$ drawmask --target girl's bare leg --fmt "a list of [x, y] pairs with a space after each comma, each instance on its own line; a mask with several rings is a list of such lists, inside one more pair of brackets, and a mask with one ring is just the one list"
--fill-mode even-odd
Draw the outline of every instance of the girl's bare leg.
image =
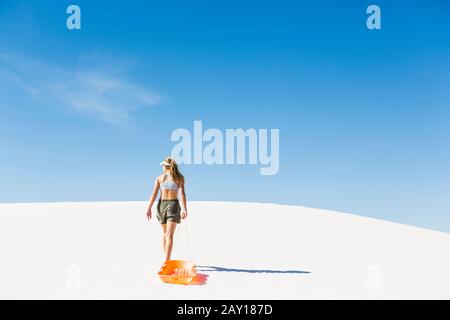
[[165, 250], [166, 246], [166, 236], [167, 228], [167, 224], [161, 224], [163, 231], [163, 238], [162, 236], [163, 244], [163, 250], [165, 253], [166, 248]]
[[165, 234], [165, 258], [166, 260], [170, 260], [171, 255], [173, 246], [173, 240], [175, 231], [177, 224], [176, 222], [167, 221], [167, 226]]

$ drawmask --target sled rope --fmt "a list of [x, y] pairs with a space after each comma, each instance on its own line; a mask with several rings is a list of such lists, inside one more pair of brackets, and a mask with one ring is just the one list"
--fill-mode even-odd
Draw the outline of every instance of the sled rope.
[[[190, 262], [192, 258], [192, 254], [191, 250], [189, 233], [188, 228], [188, 224], [186, 219], [181, 225], [180, 229], [182, 227], [183, 227], [185, 231], [186, 242], [188, 251], [188, 256]], [[182, 231], [178, 229], [175, 233], [174, 242], [173, 248], [174, 247], [176, 251], [178, 247], [177, 245], [179, 237], [179, 233]]]
[[185, 229], [186, 239], [188, 250], [188, 255], [189, 261], [192, 261], [191, 256], [190, 237], [189, 239], [188, 224], [186, 219], [185, 224]]

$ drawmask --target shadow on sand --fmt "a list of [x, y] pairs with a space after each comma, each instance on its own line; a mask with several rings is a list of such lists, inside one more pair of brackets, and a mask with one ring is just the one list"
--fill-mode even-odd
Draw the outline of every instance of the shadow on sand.
[[[296, 270], [278, 270], [256, 269], [244, 269], [228, 268], [213, 266], [196, 266], [197, 271], [206, 272], [236, 272], [256, 274], [258, 273], [279, 274], [309, 274], [312, 273], [308, 271]], [[191, 281], [190, 285], [205, 285], [208, 279], [209, 275], [202, 273], [197, 273], [196, 277]]]
[[256, 273], [261, 273], [282, 274], [309, 274], [312, 273], [308, 271], [296, 270], [278, 270], [256, 269], [244, 269], [228, 268], [213, 266], [197, 266], [197, 270], [199, 271], [208, 272], [231, 272]]

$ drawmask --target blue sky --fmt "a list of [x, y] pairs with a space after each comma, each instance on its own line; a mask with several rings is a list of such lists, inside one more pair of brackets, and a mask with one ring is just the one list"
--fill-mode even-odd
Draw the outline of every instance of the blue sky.
[[[43, 1], [1, 0], [0, 10], [0, 202], [142, 200], [148, 198], [154, 177], [160, 172], [159, 162], [174, 147], [169, 135], [176, 128], [192, 129], [194, 120], [202, 120], [205, 128], [280, 128], [280, 172], [274, 176], [260, 176], [258, 166], [181, 166], [188, 180], [188, 199], [271, 202], [337, 210], [450, 232], [450, 5], [446, 1], [186, 1]], [[74, 2], [82, 9], [82, 31], [67, 31], [65, 9]], [[382, 30], [371, 31], [366, 28], [366, 7], [374, 2], [382, 9]]]

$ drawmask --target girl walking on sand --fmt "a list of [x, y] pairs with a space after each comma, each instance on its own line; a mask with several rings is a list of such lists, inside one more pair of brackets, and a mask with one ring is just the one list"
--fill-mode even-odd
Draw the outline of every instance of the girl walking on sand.
[[[160, 190], [161, 192], [160, 199], [158, 200], [157, 209], [157, 219], [161, 224], [163, 232], [163, 247], [166, 261], [170, 260], [173, 244], [173, 240], [176, 227], [181, 221], [187, 217], [187, 212], [184, 177], [180, 172], [176, 163], [172, 158], [169, 157], [159, 164], [163, 167], [163, 174], [157, 177], [154, 184], [153, 192], [150, 199], [147, 211], [147, 218], [149, 221], [152, 217], [152, 207]], [[182, 206], [181, 206], [177, 195], [180, 195]]]

